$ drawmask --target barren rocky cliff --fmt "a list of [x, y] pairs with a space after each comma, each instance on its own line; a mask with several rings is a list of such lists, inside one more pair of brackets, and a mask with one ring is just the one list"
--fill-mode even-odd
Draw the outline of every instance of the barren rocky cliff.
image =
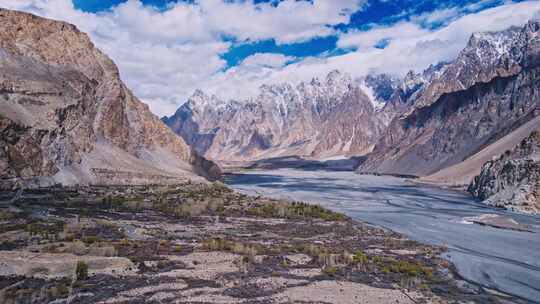
[[54, 183], [71, 184], [111, 184], [172, 182], [189, 178], [200, 179], [197, 173], [210, 178], [219, 173], [219, 169], [193, 152], [187, 144], [150, 112], [147, 106], [137, 99], [120, 79], [118, 69], [112, 61], [94, 46], [88, 37], [74, 26], [66, 23], [45, 19], [24, 13], [0, 9], [0, 186], [8, 187], [21, 182], [43, 185]]
[[506, 208], [512, 210], [529, 213], [540, 213], [540, 132], [534, 131], [513, 150], [509, 150], [497, 159], [488, 162], [483, 166], [480, 174], [474, 178], [468, 189], [474, 196], [485, 201], [489, 205]]

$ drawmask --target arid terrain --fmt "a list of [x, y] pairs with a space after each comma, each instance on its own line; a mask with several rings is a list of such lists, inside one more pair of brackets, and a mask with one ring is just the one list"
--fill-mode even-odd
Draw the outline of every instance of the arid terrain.
[[[412, 12], [416, 1], [346, 0], [168, 1], [155, 6], [147, 0], [78, 1], [106, 5], [98, 11], [83, 11], [74, 0], [0, 0], [0, 304], [123, 303], [393, 303], [540, 303], [540, 131], [540, 106], [540, 1], [462, 1], [451, 5], [443, 1], [420, 1], [421, 5], [443, 2], [431, 12]], [[370, 7], [384, 14], [394, 2], [403, 4], [383, 22], [357, 22]], [[284, 50], [301, 50], [301, 54], [285, 54]], [[270, 34], [277, 29], [286, 35]]]
[[186, 184], [172, 186], [102, 187], [53, 188], [2, 193], [0, 215], [0, 302], [6, 303], [432, 303], [497, 301], [496, 297], [483, 292], [470, 292], [471, 285], [456, 284], [454, 267], [439, 257], [444, 248], [427, 246], [408, 240], [401, 235], [361, 223], [314, 205], [248, 196], [234, 192], [221, 184]]

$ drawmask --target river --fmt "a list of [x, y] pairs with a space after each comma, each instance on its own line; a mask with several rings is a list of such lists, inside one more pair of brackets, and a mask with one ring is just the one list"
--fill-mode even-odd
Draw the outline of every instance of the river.
[[[248, 194], [259, 194], [271, 197], [305, 201], [318, 204], [362, 221], [387, 228], [406, 235], [410, 238], [427, 244], [444, 245], [449, 249], [444, 257], [453, 262], [461, 276], [467, 280], [540, 304], [540, 216], [528, 216], [486, 206], [476, 201], [466, 193], [413, 183], [401, 178], [382, 176], [359, 175], [352, 172], [308, 171], [286, 169], [262, 171], [248, 171], [229, 176], [226, 181], [232, 187], [241, 192]], [[513, 219], [526, 226], [529, 231], [519, 231], [496, 228], [472, 223], [465, 218], [485, 214], [496, 214]]]

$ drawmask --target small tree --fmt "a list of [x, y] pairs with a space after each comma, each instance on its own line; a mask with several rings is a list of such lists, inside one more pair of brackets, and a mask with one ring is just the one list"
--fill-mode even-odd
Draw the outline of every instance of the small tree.
[[83, 261], [78, 261], [76, 267], [76, 276], [77, 280], [84, 280], [88, 279], [88, 264]]

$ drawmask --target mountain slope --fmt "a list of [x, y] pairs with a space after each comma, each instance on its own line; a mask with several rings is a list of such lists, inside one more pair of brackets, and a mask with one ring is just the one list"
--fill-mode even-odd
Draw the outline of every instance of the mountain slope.
[[526, 138], [516, 147], [512, 150], [509, 150], [497, 159], [484, 164], [479, 175], [475, 177], [468, 189], [474, 196], [485, 201], [487, 204], [527, 213], [540, 213], [540, 132], [536, 131]]
[[202, 154], [211, 159], [221, 161], [241, 160], [245, 161], [293, 155], [305, 157], [322, 158], [365, 154], [371, 150], [384, 126], [383, 122], [375, 115], [375, 109], [371, 101], [350, 76], [334, 70], [323, 80], [314, 79], [310, 82], [293, 86], [289, 84], [267, 85], [262, 86], [257, 97], [244, 101], [233, 101], [225, 102], [198, 91], [172, 116], [163, 119], [169, 126]]
[[219, 172], [214, 165], [197, 156], [183, 140], [176, 136], [133, 95], [120, 79], [118, 69], [108, 57], [95, 48], [88, 37], [69, 24], [38, 17], [24, 13], [0, 9], [0, 146], [0, 185], [7, 187], [22, 181], [43, 185], [52, 183], [73, 184], [117, 184], [175, 182], [187, 178], [201, 179], [195, 173], [211, 177]]
[[532, 21], [522, 28], [512, 28], [502, 32], [477, 34], [472, 36], [467, 47], [460, 53], [456, 60], [444, 66], [443, 70], [419, 91], [408, 108], [393, 119], [373, 151], [358, 170], [365, 172], [391, 173], [420, 175], [429, 175], [463, 161], [516, 129], [539, 114], [540, 92], [539, 78], [540, 68], [540, 23]]
[[474, 177], [480, 174], [483, 164], [498, 157], [506, 151], [514, 148], [531, 133], [531, 130], [540, 130], [540, 115], [533, 119], [520, 126], [520, 127], [474, 154], [463, 161], [439, 171], [434, 174], [424, 177], [423, 176], [421, 181], [438, 183], [462, 187], [467, 185], [472, 181]]

